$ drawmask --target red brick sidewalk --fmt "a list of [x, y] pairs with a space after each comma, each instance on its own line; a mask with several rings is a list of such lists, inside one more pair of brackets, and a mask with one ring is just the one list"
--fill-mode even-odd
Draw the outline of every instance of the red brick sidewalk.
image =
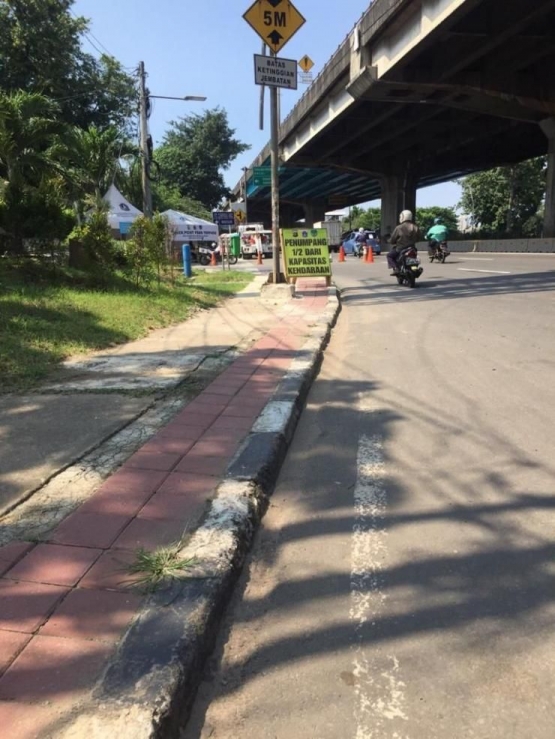
[[235, 451], [278, 386], [307, 333], [307, 316], [319, 314], [327, 305], [327, 291], [313, 281], [296, 287], [302, 299], [290, 302], [275, 327], [227, 369], [123, 465], [93, 495], [53, 531], [47, 543], [14, 542], [0, 549], [0, 724], [4, 739], [34, 739], [56, 734], [56, 721], [86, 697], [141, 604], [141, 594], [129, 590], [133, 580], [126, 570], [139, 546], [148, 550], [180, 540], [185, 529], [193, 530], [201, 519]]

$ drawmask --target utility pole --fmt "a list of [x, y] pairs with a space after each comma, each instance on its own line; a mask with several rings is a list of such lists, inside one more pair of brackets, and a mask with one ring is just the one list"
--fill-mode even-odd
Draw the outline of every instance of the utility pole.
[[141, 159], [142, 182], [143, 196], [143, 213], [147, 218], [151, 218], [153, 213], [151, 185], [150, 180], [150, 154], [148, 142], [148, 96], [146, 86], [146, 75], [144, 62], [139, 62], [139, 69], [140, 117], [140, 137]]

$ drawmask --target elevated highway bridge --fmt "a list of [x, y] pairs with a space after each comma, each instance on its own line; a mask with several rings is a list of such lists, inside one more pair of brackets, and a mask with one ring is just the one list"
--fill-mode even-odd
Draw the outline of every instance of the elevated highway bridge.
[[[322, 219], [326, 209], [382, 198], [382, 232], [393, 228], [400, 210], [415, 207], [417, 189], [495, 166], [518, 162], [534, 156], [549, 154], [549, 163], [544, 236], [555, 236], [555, 8], [555, 0], [374, 0], [280, 127], [280, 184], [282, 224], [287, 225], [304, 216], [310, 222]], [[270, 164], [269, 145], [254, 160], [245, 178], [250, 220], [270, 220], [270, 188], [254, 186], [251, 167]], [[239, 197], [245, 183], [238, 183], [234, 192]]]

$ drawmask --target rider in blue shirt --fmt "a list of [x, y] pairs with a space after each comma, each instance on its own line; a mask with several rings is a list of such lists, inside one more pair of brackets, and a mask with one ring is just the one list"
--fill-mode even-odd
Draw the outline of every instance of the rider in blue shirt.
[[447, 241], [449, 233], [448, 228], [443, 223], [442, 219], [439, 217], [434, 219], [434, 224], [428, 231], [425, 238], [430, 242], [430, 249], [431, 253], [435, 252], [440, 243]]

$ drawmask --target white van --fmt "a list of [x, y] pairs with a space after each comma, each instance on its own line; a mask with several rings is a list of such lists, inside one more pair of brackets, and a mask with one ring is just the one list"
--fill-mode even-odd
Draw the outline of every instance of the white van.
[[239, 227], [239, 232], [241, 236], [241, 256], [245, 259], [251, 259], [256, 257], [259, 252], [266, 258], [271, 257], [273, 253], [272, 242], [272, 231], [264, 229], [263, 224], [247, 224]]

